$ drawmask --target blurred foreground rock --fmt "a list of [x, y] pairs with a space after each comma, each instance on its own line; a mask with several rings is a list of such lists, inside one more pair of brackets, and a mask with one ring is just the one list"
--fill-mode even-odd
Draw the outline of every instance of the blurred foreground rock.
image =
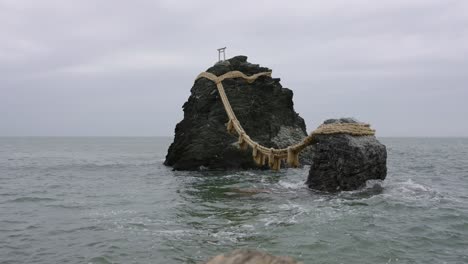
[[[371, 180], [384, 180], [387, 172], [386, 162], [387, 156], [386, 147], [377, 140], [375, 136], [354, 136], [343, 134], [335, 135], [319, 135], [317, 136], [312, 149], [312, 162], [308, 178], [306, 184], [313, 189], [330, 192], [345, 191], [355, 190], [365, 185], [366, 181]], [[358, 121], [348, 118], [330, 119], [323, 123], [355, 123]]]
[[285, 256], [274, 256], [263, 252], [251, 250], [242, 249], [240, 250], [236, 250], [232, 252], [225, 254], [219, 255], [212, 258], [203, 264], [302, 264], [302, 262], [296, 262], [293, 258]]

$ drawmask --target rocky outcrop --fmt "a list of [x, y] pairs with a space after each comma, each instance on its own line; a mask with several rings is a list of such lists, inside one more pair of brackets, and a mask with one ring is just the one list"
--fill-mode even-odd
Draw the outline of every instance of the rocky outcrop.
[[283, 256], [275, 256], [262, 252], [254, 250], [240, 249], [242, 250], [234, 250], [233, 252], [216, 256], [204, 263], [207, 264], [302, 264], [302, 262], [298, 262], [291, 257]]
[[[355, 190], [365, 185], [367, 180], [384, 180], [387, 172], [386, 161], [387, 156], [386, 147], [377, 140], [375, 136], [354, 136], [343, 134], [338, 134], [334, 135], [316, 135], [312, 149], [312, 162], [308, 178], [306, 184], [313, 189], [330, 192]], [[348, 118], [332, 119], [323, 122], [327, 124], [332, 123], [355, 123], [358, 121]]]
[[[183, 106], [184, 118], [176, 127], [174, 141], [169, 148], [165, 163], [177, 170], [221, 169], [240, 169], [257, 168], [253, 161], [251, 151], [241, 150], [237, 144], [238, 136], [227, 133], [226, 126], [228, 119], [220, 98], [215, 84], [208, 79], [202, 78], [195, 81], [189, 99]], [[263, 76], [250, 83], [241, 78], [223, 80], [223, 85], [233, 109], [246, 132], [254, 140], [267, 147], [282, 148], [302, 140], [307, 134], [304, 120], [294, 111], [293, 102], [293, 91], [281, 86], [280, 79]], [[247, 75], [270, 71], [270, 69], [247, 62], [247, 56], [238, 56], [216, 64], [206, 71], [219, 76], [230, 71], [240, 71]], [[300, 159], [305, 164], [312, 159], [304, 153]]]

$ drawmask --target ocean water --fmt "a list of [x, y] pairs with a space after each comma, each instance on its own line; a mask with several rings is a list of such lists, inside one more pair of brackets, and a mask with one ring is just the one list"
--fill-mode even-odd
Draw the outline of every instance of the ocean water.
[[[330, 194], [314, 192], [303, 186], [309, 168], [282, 170], [278, 173], [267, 171], [211, 172], [175, 172], [162, 164], [171, 138], [0, 138], [0, 263], [197, 263], [217, 254], [239, 248], [255, 248], [279, 255], [289, 255], [308, 263], [468, 263], [468, 139], [404, 138], [384, 138], [380, 140], [388, 147], [388, 177], [383, 183], [370, 183], [369, 187], [359, 191]], [[261, 193], [251, 193], [245, 189], [262, 189]], [[371, 188], [376, 184], [384, 188]]]

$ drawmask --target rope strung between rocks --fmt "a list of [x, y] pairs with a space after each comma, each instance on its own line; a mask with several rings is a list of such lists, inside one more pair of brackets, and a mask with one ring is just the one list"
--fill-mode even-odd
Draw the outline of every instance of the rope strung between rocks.
[[251, 83], [261, 76], [267, 76], [271, 77], [271, 72], [263, 72], [248, 76], [239, 71], [231, 71], [219, 76], [207, 72], [203, 72], [198, 75], [196, 79], [205, 78], [212, 81], [216, 84], [219, 93], [225, 110], [228, 116], [229, 120], [227, 124], [227, 128], [228, 132], [239, 136], [238, 142], [241, 149], [245, 150], [251, 147], [253, 159], [257, 165], [264, 165], [268, 164], [271, 169], [275, 170], [279, 170], [281, 166], [281, 161], [285, 160], [288, 165], [292, 167], [296, 167], [300, 165], [299, 160], [299, 154], [304, 148], [313, 143], [314, 137], [317, 135], [340, 134], [347, 134], [355, 136], [375, 135], [375, 130], [371, 129], [369, 124], [359, 123], [344, 123], [322, 124], [308, 136], [298, 143], [287, 147], [278, 149], [265, 147], [250, 138], [241, 125], [234, 112], [231, 106], [222, 84], [223, 79], [242, 78]]

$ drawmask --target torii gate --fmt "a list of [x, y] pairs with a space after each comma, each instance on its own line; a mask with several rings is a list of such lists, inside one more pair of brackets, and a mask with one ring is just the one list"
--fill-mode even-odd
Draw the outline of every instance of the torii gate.
[[[221, 48], [217, 49], [218, 51], [218, 62], [226, 60], [225, 59], [225, 51], [226, 47]], [[223, 56], [223, 60], [221, 60], [221, 53]]]

